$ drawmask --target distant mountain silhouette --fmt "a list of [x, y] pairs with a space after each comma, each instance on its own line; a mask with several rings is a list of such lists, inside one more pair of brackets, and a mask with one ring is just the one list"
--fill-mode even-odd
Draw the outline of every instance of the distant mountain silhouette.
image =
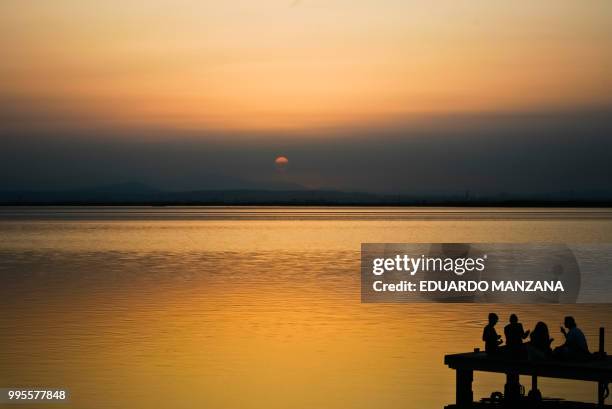
[[326, 204], [347, 203], [375, 203], [382, 198], [377, 195], [362, 193], [349, 193], [337, 191], [319, 190], [309, 190], [299, 185], [287, 184], [292, 189], [227, 189], [172, 191], [165, 191], [140, 183], [122, 183], [122, 184], [98, 186], [65, 190], [35, 191], [37, 190], [0, 191], [0, 204], [127, 204], [287, 204], [322, 203]]
[[109, 193], [112, 194], [146, 194], [160, 192], [160, 190], [140, 182], [125, 182], [127, 183], [114, 184], [89, 187], [84, 187], [67, 190], [66, 192], [78, 193], [101, 194]]
[[543, 193], [538, 195], [510, 195], [502, 193], [498, 195], [434, 194], [407, 195], [403, 194], [379, 194], [363, 192], [348, 192], [333, 190], [317, 190], [307, 189], [299, 185], [288, 184], [289, 189], [221, 189], [170, 191], [158, 189], [142, 183], [132, 182], [64, 190], [22, 190], [0, 191], [0, 205], [118, 205], [122, 204], [129, 205], [390, 205], [455, 205], [478, 206], [494, 205], [525, 206], [541, 205], [546, 206], [582, 206], [612, 206], [612, 195], [604, 192], [590, 192], [579, 195], [574, 192]]
[[126, 183], [77, 188], [65, 190], [28, 190], [0, 191], [0, 203], [13, 203], [17, 204], [22, 203], [41, 204], [70, 203], [70, 202], [81, 203], [145, 202], [158, 200], [161, 191], [142, 183], [134, 182]]

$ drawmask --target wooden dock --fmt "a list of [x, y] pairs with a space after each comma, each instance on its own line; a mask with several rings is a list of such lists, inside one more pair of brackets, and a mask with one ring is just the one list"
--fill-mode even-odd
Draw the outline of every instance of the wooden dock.
[[[590, 360], [580, 362], [572, 361], [513, 359], [503, 355], [490, 356], [476, 348], [475, 352], [446, 355], [443, 362], [456, 372], [456, 404], [446, 408], [465, 408], [492, 407], [488, 404], [474, 404], [473, 399], [472, 383], [474, 371], [506, 373], [506, 383], [504, 387], [503, 403], [507, 407], [520, 407], [525, 399], [521, 394], [520, 375], [526, 375], [531, 376], [531, 397], [526, 403], [533, 404], [529, 407], [562, 408], [612, 408], [604, 404], [605, 399], [609, 396], [608, 384], [612, 382], [612, 357], [607, 356], [604, 347], [605, 331], [603, 327], [599, 329], [599, 351]], [[558, 401], [546, 402], [538, 402], [537, 397], [542, 398], [537, 386], [538, 377], [543, 377], [596, 382], [598, 401], [596, 405], [578, 402], [569, 402], [562, 404]]]
[[471, 407], [473, 400], [472, 384], [473, 376], [473, 371], [504, 373], [508, 376], [505, 388], [506, 400], [520, 400], [520, 387], [517, 382], [520, 375], [527, 375], [532, 377], [532, 390], [537, 389], [537, 377], [545, 377], [597, 382], [598, 386], [598, 407], [604, 407], [604, 396], [605, 386], [612, 381], [612, 356], [586, 362], [544, 361], [535, 361], [511, 359], [503, 357], [490, 357], [484, 352], [473, 352], [447, 355], [444, 360], [445, 364], [456, 371], [456, 405], [460, 407]]

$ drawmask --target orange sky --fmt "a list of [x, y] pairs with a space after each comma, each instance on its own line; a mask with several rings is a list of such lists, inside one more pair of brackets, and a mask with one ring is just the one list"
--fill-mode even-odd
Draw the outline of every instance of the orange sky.
[[487, 1], [349, 1], [309, 0], [209, 1], [111, 0], [97, 3], [74, 0], [38, 1], [4, 0], [0, 6], [0, 45], [3, 55], [0, 67], [0, 96], [5, 107], [14, 101], [14, 116], [43, 126], [48, 122], [76, 127], [94, 123], [120, 127], [154, 127], [176, 129], [266, 130], [315, 128], [321, 126], [350, 126], [413, 116], [467, 112], [502, 112], [583, 109], [610, 105], [612, 46], [612, 1], [549, 1], [527, 2]]

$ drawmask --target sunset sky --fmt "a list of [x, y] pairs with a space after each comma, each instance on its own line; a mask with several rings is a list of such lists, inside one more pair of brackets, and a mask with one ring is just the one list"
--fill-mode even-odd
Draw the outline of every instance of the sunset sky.
[[[398, 165], [369, 176], [341, 160], [332, 159], [342, 144], [350, 144], [350, 159], [367, 161], [375, 141], [388, 147], [379, 154], [388, 159], [389, 152], [423, 152], [423, 144], [441, 147], [440, 139], [487, 136], [516, 153], [534, 152], [529, 144], [553, 143], [561, 137], [569, 152], [583, 153], [576, 160], [596, 166], [604, 166], [600, 143], [608, 144], [612, 101], [612, 1], [549, 1], [527, 2], [485, 1], [330, 1], [308, 0], [206, 1], [113, 0], [96, 2], [71, 0], [41, 1], [4, 0], [0, 6], [0, 136], [4, 139], [3, 164], [0, 188], [60, 186], [139, 180], [164, 186], [207, 187], [204, 179], [241, 180], [250, 175], [266, 183], [279, 182], [272, 163], [278, 155], [288, 155], [291, 165], [280, 181], [312, 187], [374, 189], [383, 173], [415, 173]], [[104, 173], [90, 155], [102, 155], [97, 146], [103, 144], [109, 156], [99, 162], [117, 161], [116, 175]], [[160, 152], [166, 152], [183, 167], [173, 176], [161, 171]], [[597, 187], [604, 182], [599, 168], [582, 170]], [[203, 152], [206, 162], [183, 156], [182, 150]], [[397, 180], [380, 188], [397, 191], [405, 182]], [[66, 174], [88, 174], [90, 178], [68, 180]], [[467, 184], [475, 170], [462, 167]], [[442, 166], [434, 167], [441, 174], [458, 171]], [[420, 168], [423, 178], [434, 169]]]

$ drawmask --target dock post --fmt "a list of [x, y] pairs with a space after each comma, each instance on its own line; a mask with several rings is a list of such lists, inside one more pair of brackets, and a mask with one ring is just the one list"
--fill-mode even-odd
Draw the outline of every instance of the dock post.
[[468, 369], [456, 369], [456, 405], [459, 407], [463, 407], [467, 408], [471, 407], [473, 400], [472, 381], [473, 383], [473, 371]]
[[[599, 327], [599, 354], [601, 359], [605, 359], [606, 354], [605, 351], [605, 331], [604, 327]], [[598, 406], [604, 408], [604, 403], [606, 396], [606, 389], [607, 383], [599, 381], [598, 384]]]
[[521, 386], [519, 381], [520, 377], [518, 373], [510, 372], [506, 372], [506, 383], [504, 387], [504, 400], [507, 402], [516, 402], [520, 400], [521, 394]]
[[529, 399], [533, 402], [538, 402], [542, 401], [542, 397], [541, 393], [538, 388], [538, 375], [534, 374], [532, 374], [531, 385], [531, 389], [528, 394]]

